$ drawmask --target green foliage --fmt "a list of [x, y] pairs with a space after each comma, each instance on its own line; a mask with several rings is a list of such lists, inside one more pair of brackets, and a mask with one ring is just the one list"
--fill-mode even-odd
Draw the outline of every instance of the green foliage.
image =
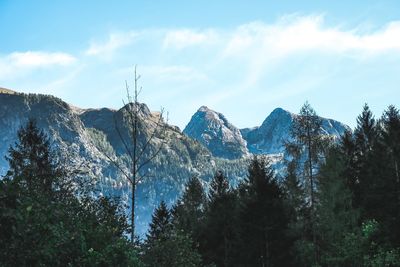
[[178, 229], [183, 231], [191, 236], [194, 241], [200, 240], [201, 231], [204, 226], [204, 221], [206, 202], [206, 196], [202, 185], [200, 181], [197, 177], [193, 177], [189, 179], [186, 185], [186, 188], [181, 198], [177, 202], [173, 208], [172, 212], [173, 214], [173, 220], [174, 226]]
[[108, 140], [107, 139], [106, 135], [101, 131], [94, 128], [87, 128], [86, 130], [90, 137], [92, 141], [96, 148], [97, 148], [105, 154], [111, 157], [115, 156], [115, 152], [112, 146]]
[[287, 252], [291, 247], [291, 241], [287, 234], [289, 219], [285, 206], [283, 191], [278, 184], [274, 172], [266, 158], [254, 157], [249, 166], [248, 171], [248, 177], [239, 187], [239, 200], [240, 204], [239, 217], [239, 225], [238, 229], [240, 236], [240, 245], [237, 254], [236, 262], [249, 266], [291, 266], [291, 259], [287, 256]]
[[206, 209], [205, 226], [200, 245], [200, 251], [206, 264], [210, 264], [214, 263], [218, 266], [228, 266], [232, 264], [234, 257], [234, 247], [237, 234], [236, 228], [237, 210], [237, 197], [234, 191], [230, 187], [226, 176], [221, 171], [217, 171], [210, 184], [208, 203]]
[[147, 238], [143, 246], [143, 260], [148, 266], [153, 267], [163, 266], [192, 267], [200, 266], [201, 258], [197, 251], [194, 248], [191, 238], [183, 231], [179, 230], [173, 226], [170, 212], [163, 200], [154, 212], [150, 226], [149, 233], [147, 234]]
[[14, 147], [10, 148], [10, 169], [5, 178], [0, 181], [0, 266], [141, 266], [134, 249], [127, 241], [125, 237], [128, 226], [122, 208], [117, 201], [102, 197], [94, 198], [86, 194], [87, 190], [82, 190], [79, 199], [75, 194], [73, 180], [69, 179], [65, 171], [56, 167], [56, 163], [51, 156], [48, 139], [36, 126], [35, 122], [29, 121], [26, 127], [21, 129], [18, 133], [19, 141]]

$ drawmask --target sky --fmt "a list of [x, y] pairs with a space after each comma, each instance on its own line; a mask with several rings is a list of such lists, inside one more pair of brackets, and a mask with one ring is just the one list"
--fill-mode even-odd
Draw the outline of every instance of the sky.
[[134, 66], [140, 75], [139, 85], [142, 89], [139, 99], [155, 111], [164, 108], [168, 113], [169, 123], [184, 128], [199, 107], [205, 105], [225, 115], [230, 122], [240, 128], [259, 126], [274, 108], [280, 107], [297, 113], [305, 101], [309, 101], [319, 115], [336, 119], [353, 127], [366, 102], [378, 119], [390, 103], [400, 108], [400, 3], [396, 1], [283, 1], [231, 1], [204, 1], [152, 0], [118, 1], [0, 0], [0, 86], [21, 92], [49, 94], [56, 96], [73, 105], [84, 108], [108, 107], [118, 109], [126, 98], [125, 82], [132, 87]]

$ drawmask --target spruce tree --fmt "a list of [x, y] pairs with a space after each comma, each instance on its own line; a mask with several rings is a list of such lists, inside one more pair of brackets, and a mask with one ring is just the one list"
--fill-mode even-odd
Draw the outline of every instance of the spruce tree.
[[191, 236], [194, 242], [198, 244], [200, 241], [200, 237], [204, 222], [204, 212], [206, 204], [206, 196], [202, 185], [198, 177], [193, 177], [189, 179], [186, 185], [186, 188], [182, 196], [178, 200], [172, 211], [173, 217], [173, 222], [175, 227], [183, 231]]
[[59, 180], [61, 173], [55, 166], [54, 155], [51, 155], [49, 139], [43, 131], [38, 129], [35, 120], [30, 119], [24, 128], [22, 126], [18, 132], [18, 141], [14, 146], [9, 148], [9, 154], [6, 158], [9, 164], [9, 170], [6, 175], [6, 178], [12, 179], [22, 187], [24, 187], [32, 193], [35, 192], [39, 194], [43, 193], [47, 194], [51, 193], [55, 182]]
[[234, 191], [230, 188], [228, 180], [222, 171], [217, 171], [211, 182], [208, 197], [208, 202], [206, 210], [204, 234], [202, 236], [202, 241], [200, 244], [200, 251], [206, 264], [214, 263], [217, 266], [231, 266], [232, 264], [235, 241], [237, 236], [236, 228], [237, 208], [237, 199]]
[[0, 181], [0, 266], [140, 266], [135, 251], [125, 237], [128, 227], [125, 216], [118, 201], [114, 201], [104, 197], [94, 198], [81, 188], [83, 193], [78, 198], [66, 182], [66, 171], [56, 166], [47, 136], [38, 128], [32, 120], [18, 131], [18, 142], [11, 148], [8, 158], [10, 165], [10, 170], [7, 174], [6, 178]]
[[350, 252], [339, 248], [346, 247], [346, 238], [357, 232], [359, 213], [353, 206], [352, 196], [351, 191], [346, 181], [344, 174], [346, 163], [345, 157], [338, 147], [332, 147], [327, 155], [326, 161], [321, 167], [319, 175], [319, 187], [318, 196], [319, 202], [317, 206], [317, 214], [319, 222], [318, 227], [318, 235], [320, 240], [321, 264], [328, 266], [356, 266], [358, 262], [362, 259], [360, 254]]
[[244, 266], [290, 266], [292, 260], [287, 256], [291, 246], [290, 238], [287, 235], [289, 220], [285, 207], [285, 202], [282, 188], [278, 184], [274, 172], [267, 158], [254, 156], [250, 164], [248, 170], [249, 174], [245, 182], [240, 185], [240, 223], [240, 248], [237, 254], [241, 255], [238, 262]]
[[150, 267], [168, 266], [185, 267], [195, 267], [200, 266], [201, 258], [197, 251], [194, 248], [192, 240], [184, 231], [177, 229], [173, 227], [171, 214], [164, 201], [162, 201], [153, 214], [151, 223], [150, 224], [150, 228], [144, 246], [144, 250], [143, 261]]
[[322, 121], [320, 117], [318, 117], [315, 111], [307, 101], [302, 107], [298, 116], [294, 116], [291, 128], [291, 140], [286, 142], [286, 149], [287, 157], [293, 161], [297, 167], [297, 175], [307, 190], [306, 189], [309, 209], [309, 215], [304, 218], [309, 218], [308, 223], [311, 231], [311, 235], [313, 255], [313, 263], [318, 264], [318, 249], [316, 229], [316, 217], [315, 213], [316, 199], [316, 188], [317, 190], [316, 178], [318, 167], [322, 160], [323, 153], [327, 145], [327, 141], [322, 136], [320, 131], [321, 129]]
[[147, 243], [151, 244], [154, 240], [166, 239], [169, 233], [172, 228], [171, 218], [171, 214], [164, 201], [161, 201], [159, 205], [155, 210], [152, 216], [152, 220], [150, 224], [149, 225], [149, 231], [147, 235]]

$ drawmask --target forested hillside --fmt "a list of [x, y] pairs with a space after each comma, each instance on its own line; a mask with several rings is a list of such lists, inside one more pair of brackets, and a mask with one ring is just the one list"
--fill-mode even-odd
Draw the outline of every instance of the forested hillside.
[[290, 137], [285, 144], [285, 156], [281, 163], [284, 167], [283, 179], [278, 179], [270, 158], [260, 155], [251, 157], [247, 168], [240, 170], [248, 174], [236, 186], [229, 182], [229, 174], [222, 168], [216, 171], [207, 188], [197, 175], [189, 177], [178, 200], [171, 205], [161, 199], [153, 215], [145, 238], [128, 239], [131, 227], [122, 203], [115, 199], [96, 194], [96, 182], [92, 179], [82, 179], [77, 170], [59, 161], [57, 147], [52, 146], [49, 138], [32, 119], [19, 129], [16, 143], [10, 148], [6, 159], [10, 167], [0, 183], [0, 262], [2, 266], [400, 266], [400, 169], [400, 112], [392, 105], [376, 120], [366, 104], [358, 117], [355, 131], [346, 131], [340, 139], [330, 138], [321, 131], [322, 120], [307, 102], [294, 119], [289, 132]]

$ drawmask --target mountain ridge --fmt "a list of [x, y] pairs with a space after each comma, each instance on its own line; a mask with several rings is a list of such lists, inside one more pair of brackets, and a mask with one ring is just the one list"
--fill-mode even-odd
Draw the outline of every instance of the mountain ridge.
[[[8, 152], [9, 146], [14, 144], [17, 139], [17, 130], [31, 118], [36, 119], [38, 126], [48, 134], [51, 140], [52, 147], [63, 156], [62, 162], [72, 168], [79, 168], [84, 167], [85, 175], [94, 179], [97, 187], [102, 194], [120, 197], [126, 204], [130, 205], [129, 195], [130, 191], [129, 184], [116, 167], [106, 158], [104, 153], [108, 153], [122, 164], [126, 163], [127, 155], [116, 129], [117, 124], [125, 138], [130, 138], [126, 124], [126, 106], [117, 110], [108, 108], [84, 109], [71, 105], [56, 97], [48, 95], [16, 93], [0, 93], [0, 176], [5, 174], [8, 168], [8, 164], [4, 157]], [[145, 179], [137, 188], [137, 210], [138, 234], [144, 234], [151, 217], [151, 210], [162, 200], [172, 204], [181, 193], [187, 180], [193, 176], [198, 176], [205, 186], [217, 170], [223, 170], [229, 179], [232, 185], [236, 185], [247, 176], [247, 168], [253, 147], [264, 144], [268, 139], [257, 139], [255, 144], [250, 137], [262, 134], [262, 126], [245, 130], [240, 130], [230, 123], [224, 115], [203, 106], [198, 111], [199, 119], [194, 115], [195, 119], [190, 129], [201, 138], [209, 137], [209, 143], [203, 143], [199, 139], [188, 137], [189, 130], [180, 131], [179, 127], [162, 122], [166, 129], [166, 136], [167, 140], [160, 153], [154, 160], [148, 164], [142, 174], [147, 174], [149, 178]], [[154, 127], [154, 121], [161, 115], [156, 112], [151, 112], [145, 104], [140, 104], [140, 118], [145, 122], [145, 127], [141, 128], [141, 136], [138, 141], [142, 143]], [[273, 155], [267, 155], [277, 167], [282, 159], [278, 152]], [[155, 137], [154, 143], [150, 143], [150, 149], [154, 149], [159, 139]], [[335, 126], [336, 121], [327, 121], [327, 125]], [[261, 153], [269, 150], [259, 146]], [[222, 153], [216, 155], [217, 150]]]

